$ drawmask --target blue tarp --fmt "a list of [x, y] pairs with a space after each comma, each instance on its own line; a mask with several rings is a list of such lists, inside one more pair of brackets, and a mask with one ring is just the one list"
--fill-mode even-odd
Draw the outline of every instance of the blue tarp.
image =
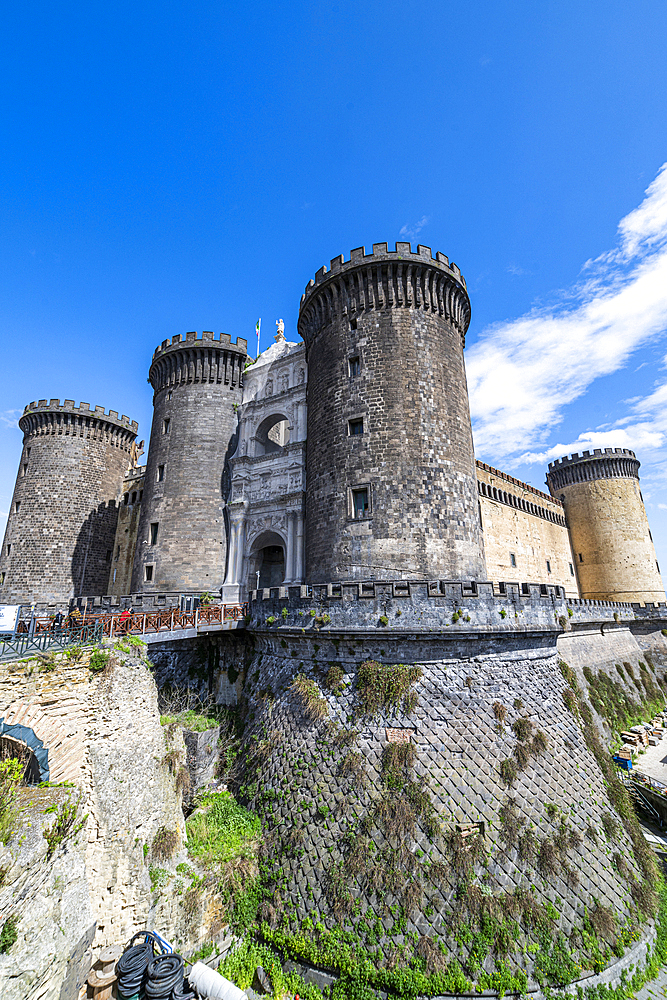
[[40, 776], [40, 781], [50, 781], [50, 772], [48, 758], [48, 748], [44, 747], [43, 741], [38, 737], [31, 728], [18, 724], [8, 724], [4, 722], [4, 719], [0, 719], [0, 736], [6, 735], [12, 737], [25, 743], [34, 753], [39, 766]]

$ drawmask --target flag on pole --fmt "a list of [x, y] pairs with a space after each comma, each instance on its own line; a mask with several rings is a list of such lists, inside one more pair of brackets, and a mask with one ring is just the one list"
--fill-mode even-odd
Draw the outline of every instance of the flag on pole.
[[256, 324], [257, 346], [257, 357], [259, 357], [260, 349], [259, 351], [260, 339], [261, 318], [259, 318]]

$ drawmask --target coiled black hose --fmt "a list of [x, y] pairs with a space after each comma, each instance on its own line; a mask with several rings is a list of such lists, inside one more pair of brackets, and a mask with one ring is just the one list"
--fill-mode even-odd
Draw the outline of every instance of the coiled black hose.
[[184, 976], [184, 960], [179, 954], [167, 954], [156, 957], [148, 966], [148, 978], [145, 988], [145, 995], [148, 1000], [170, 1000], [174, 987], [182, 984]]
[[183, 980], [183, 982], [174, 986], [171, 1000], [196, 1000], [196, 995], [194, 989], [192, 988], [187, 980]]
[[[154, 940], [151, 934], [147, 932], [138, 932], [131, 940], [127, 948], [116, 963], [117, 990], [120, 1000], [130, 1000], [138, 995], [145, 980], [148, 967], [154, 956]], [[133, 944], [140, 937], [145, 938], [141, 944]]]

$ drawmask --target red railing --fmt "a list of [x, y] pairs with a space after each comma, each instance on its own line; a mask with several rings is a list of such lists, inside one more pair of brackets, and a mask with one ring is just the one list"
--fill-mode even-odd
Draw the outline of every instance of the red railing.
[[[130, 634], [141, 635], [192, 629], [197, 629], [201, 626], [223, 626], [227, 623], [242, 620], [248, 613], [248, 604], [213, 604], [201, 606], [197, 610], [181, 611], [176, 607], [147, 612], [135, 612], [124, 616], [122, 610], [115, 614], [83, 614], [75, 621], [71, 617], [60, 626], [60, 631], [66, 631], [68, 627], [80, 627], [82, 623], [100, 623], [104, 637], [112, 637]], [[34, 620], [34, 635], [53, 633], [55, 627], [53, 617], [39, 617]], [[27, 633], [32, 623], [28, 620], [19, 622], [18, 633]]]

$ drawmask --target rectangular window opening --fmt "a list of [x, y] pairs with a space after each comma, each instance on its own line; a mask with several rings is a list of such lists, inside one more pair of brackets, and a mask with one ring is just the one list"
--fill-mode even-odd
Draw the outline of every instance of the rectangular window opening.
[[107, 550], [106, 553], [106, 562], [107, 564], [111, 562], [112, 552], [114, 550]]
[[353, 511], [353, 518], [358, 519], [367, 516], [369, 509], [369, 505], [368, 488], [360, 488], [352, 491]]
[[26, 475], [28, 467], [27, 463], [25, 463], [24, 465], [23, 463], [21, 475], [24, 476]]
[[15, 504], [15, 513], [18, 513], [20, 509], [21, 502], [20, 501], [16, 501]]
[[121, 547], [120, 545], [117, 545], [116, 553], [115, 558], [116, 562], [118, 560], [120, 555]]
[[159, 522], [154, 522], [150, 524], [150, 544], [153, 545], [157, 544], [158, 534]]
[[350, 322], [350, 329], [352, 330], [356, 330], [357, 328], [357, 320], [355, 319], [351, 319]]
[[144, 569], [144, 578], [146, 582], [152, 581], [153, 577], [153, 573], [154, 565], [146, 565]]
[[170, 423], [170, 418], [165, 418], [163, 421], [163, 431], [164, 435], [169, 433]]
[[363, 418], [356, 418], [348, 421], [348, 430], [349, 436], [356, 436], [363, 435], [364, 431]]
[[7, 555], [9, 556], [11, 552], [12, 546], [11, 542], [10, 544], [9, 542], [7, 545]]
[[550, 574], [551, 574], [552, 570], [551, 569], [551, 564], [549, 560], [546, 560], [547, 573]]
[[26, 458], [29, 459], [31, 451], [31, 449], [29, 446], [26, 450]]
[[357, 356], [348, 359], [349, 371], [349, 376], [353, 378], [357, 377], [360, 373], [360, 358]]
[[511, 567], [515, 568], [517, 564], [516, 561], [516, 557], [514, 553], [510, 551], [510, 563]]
[[580, 553], [578, 554], [579, 562], [582, 563], [583, 563], [583, 557], [582, 553]]
[[165, 466], [163, 465], [159, 465], [157, 471], [157, 482], [163, 482], [164, 480], [164, 472]]
[[570, 574], [573, 578], [575, 574], [574, 572], [574, 569], [572, 563], [569, 563], [569, 566]]

